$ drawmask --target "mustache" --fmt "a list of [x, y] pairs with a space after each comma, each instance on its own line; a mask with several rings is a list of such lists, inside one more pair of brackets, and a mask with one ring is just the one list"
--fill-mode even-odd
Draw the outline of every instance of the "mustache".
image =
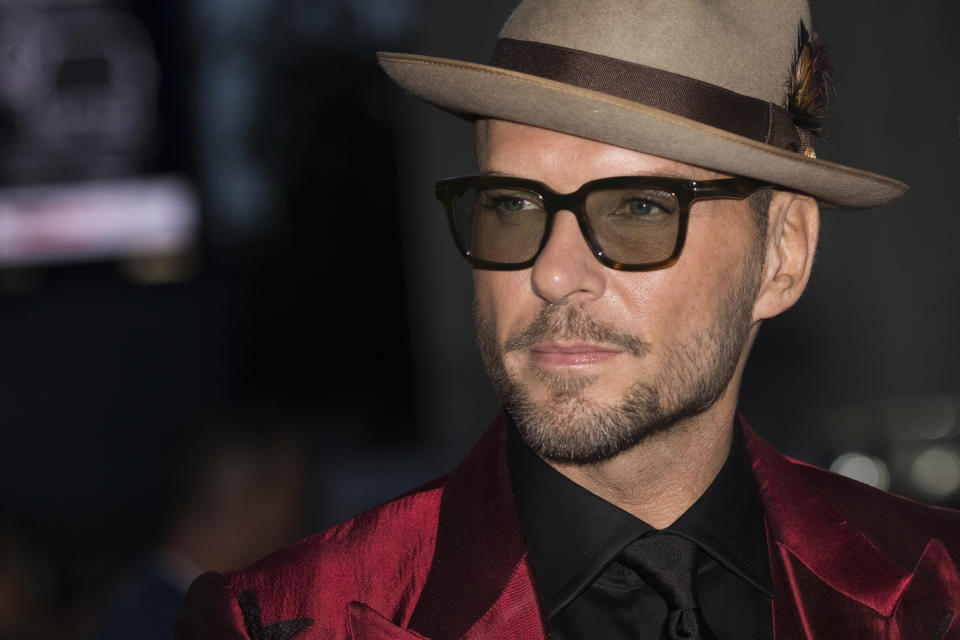
[[580, 309], [576, 307], [547, 304], [543, 308], [537, 318], [526, 328], [508, 337], [504, 345], [504, 352], [524, 350], [544, 341], [559, 339], [571, 340], [575, 339], [593, 343], [600, 343], [616, 345], [635, 357], [642, 357], [650, 351], [650, 345], [633, 335], [615, 330], [609, 326], [590, 317]]

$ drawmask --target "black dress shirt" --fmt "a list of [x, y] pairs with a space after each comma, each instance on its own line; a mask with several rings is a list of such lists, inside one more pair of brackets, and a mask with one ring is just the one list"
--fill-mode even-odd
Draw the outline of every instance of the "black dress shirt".
[[[519, 516], [529, 550], [529, 558], [551, 636], [554, 640], [595, 639], [607, 640], [657, 638], [668, 609], [662, 599], [632, 571], [614, 560], [621, 550], [653, 527], [574, 483], [537, 457], [512, 427], [507, 432], [507, 459]], [[737, 425], [729, 457], [705, 494], [668, 529], [693, 541], [699, 546], [696, 586], [705, 618], [718, 639], [772, 639], [771, 597], [772, 590], [762, 509], [755, 481], [748, 465], [741, 432]]]

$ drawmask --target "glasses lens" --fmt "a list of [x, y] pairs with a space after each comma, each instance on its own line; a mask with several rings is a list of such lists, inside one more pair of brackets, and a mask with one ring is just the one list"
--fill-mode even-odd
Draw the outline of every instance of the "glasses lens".
[[547, 217], [541, 198], [536, 192], [518, 188], [481, 188], [471, 187], [453, 199], [454, 217], [462, 246], [476, 259], [499, 264], [518, 264], [534, 258], [543, 236]]
[[669, 191], [652, 187], [628, 187], [595, 190], [588, 195], [586, 201], [586, 216], [598, 244], [609, 259], [627, 265], [653, 264], [667, 260], [672, 256], [678, 240], [680, 221], [680, 207], [676, 195]]

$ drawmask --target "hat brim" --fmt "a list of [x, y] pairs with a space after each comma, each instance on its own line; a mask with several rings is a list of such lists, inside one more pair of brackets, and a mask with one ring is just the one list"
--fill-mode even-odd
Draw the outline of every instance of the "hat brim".
[[416, 97], [432, 105], [465, 116], [503, 119], [554, 130], [723, 172], [766, 181], [814, 196], [825, 208], [858, 209], [879, 206], [905, 194], [910, 189], [905, 183], [880, 175], [778, 148], [651, 107], [624, 99], [531, 75], [482, 64], [406, 53], [380, 52], [377, 59], [391, 78]]

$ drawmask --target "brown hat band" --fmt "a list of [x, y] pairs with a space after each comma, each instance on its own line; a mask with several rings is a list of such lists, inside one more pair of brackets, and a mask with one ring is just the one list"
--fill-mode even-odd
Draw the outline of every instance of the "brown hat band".
[[537, 42], [500, 38], [494, 51], [491, 65], [607, 94], [658, 109], [742, 136], [791, 151], [800, 151], [801, 139], [788, 111], [778, 105], [734, 92], [719, 86], [674, 73], [597, 54]]

